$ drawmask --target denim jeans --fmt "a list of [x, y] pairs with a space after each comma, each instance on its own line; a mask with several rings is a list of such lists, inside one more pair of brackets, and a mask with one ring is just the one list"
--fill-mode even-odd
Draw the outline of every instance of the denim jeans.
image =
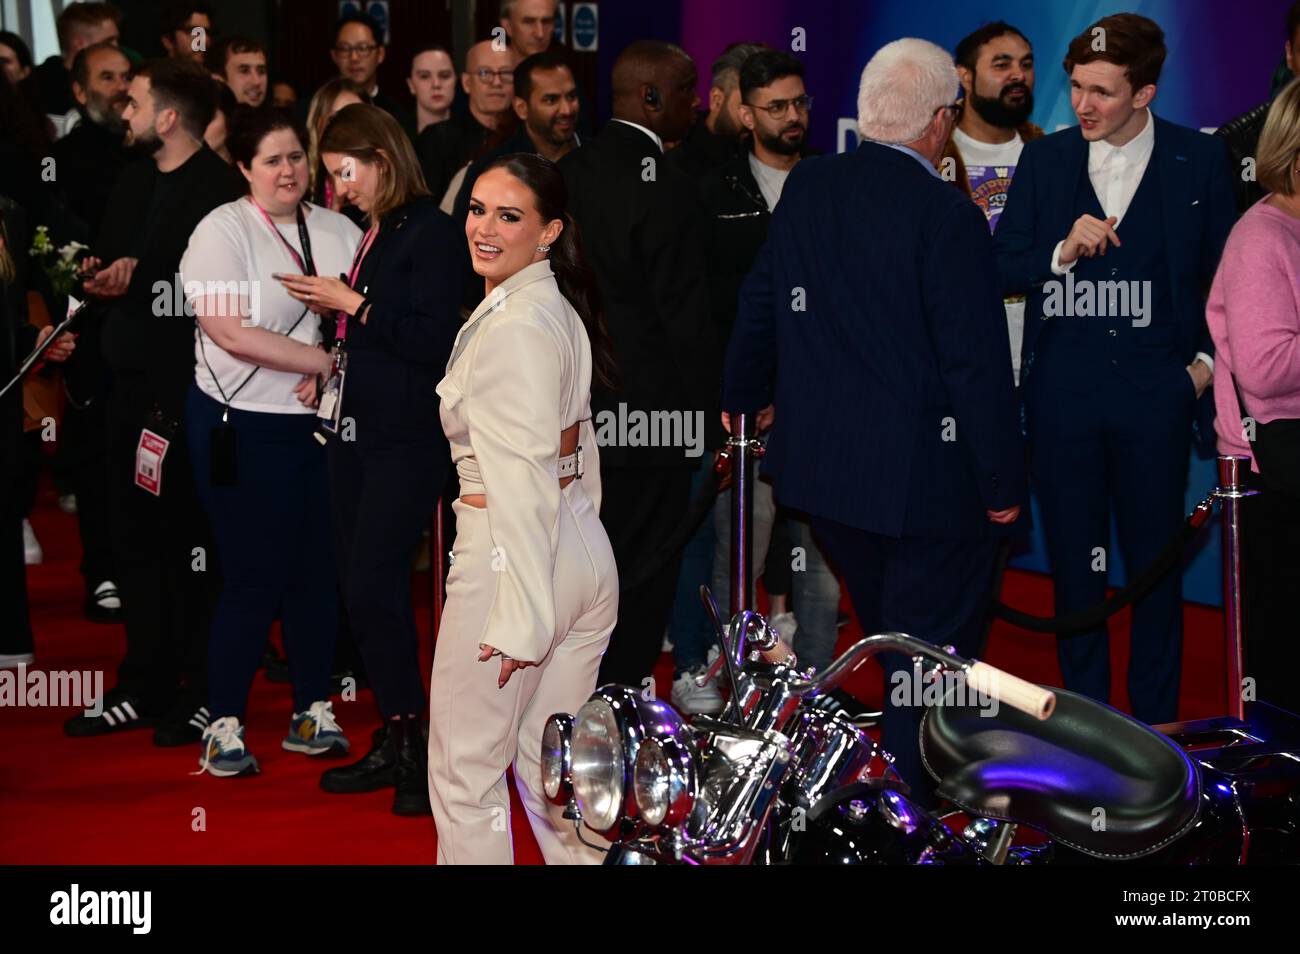
[[839, 582], [816, 543], [809, 523], [801, 516], [792, 514], [787, 518], [790, 536], [797, 550], [792, 556], [792, 579], [791, 594], [798, 627], [791, 647], [797, 655], [800, 667], [812, 666], [821, 671], [834, 659], [837, 636], [837, 619], [841, 595]]
[[[712, 627], [699, 596], [699, 587], [711, 580], [714, 557], [714, 515], [710, 509], [693, 536], [684, 547], [680, 571], [669, 624], [669, 638], [673, 645], [675, 674], [703, 666], [706, 662], [708, 649], [715, 641]], [[692, 478], [691, 499], [695, 500], [709, 479], [713, 463], [713, 454], [705, 454]]]

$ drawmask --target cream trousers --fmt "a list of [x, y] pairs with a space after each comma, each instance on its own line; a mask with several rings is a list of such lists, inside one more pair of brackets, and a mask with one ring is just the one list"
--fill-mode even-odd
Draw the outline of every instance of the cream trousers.
[[491, 633], [482, 633], [495, 589], [488, 510], [453, 501], [457, 530], [447, 588], [447, 600], [435, 651], [430, 692], [429, 771], [430, 800], [438, 833], [438, 864], [513, 864], [507, 770], [513, 761], [516, 783], [535, 836], [547, 864], [597, 864], [603, 856], [577, 839], [572, 822], [562, 819], [563, 808], [547, 802], [540, 783], [541, 737], [546, 719], [555, 712], [574, 713], [595, 689], [599, 663], [617, 618], [618, 582], [612, 550], [594, 507], [577, 479], [562, 490], [558, 549], [554, 574], [556, 635], [550, 651], [540, 664], [515, 671], [503, 688], [498, 688], [500, 657], [479, 663], [480, 641], [491, 644]]

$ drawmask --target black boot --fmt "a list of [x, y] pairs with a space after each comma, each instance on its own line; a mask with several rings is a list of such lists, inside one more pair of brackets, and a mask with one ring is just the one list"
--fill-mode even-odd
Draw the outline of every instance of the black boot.
[[422, 720], [419, 715], [409, 715], [388, 721], [389, 733], [393, 740], [395, 760], [395, 778], [396, 790], [392, 809], [394, 814], [405, 816], [432, 815], [428, 792], [427, 757], [427, 743], [423, 733]]
[[395, 764], [393, 739], [387, 723], [373, 732], [371, 748], [363, 758], [354, 763], [325, 771], [320, 778], [320, 787], [326, 792], [344, 794], [372, 792], [395, 784]]

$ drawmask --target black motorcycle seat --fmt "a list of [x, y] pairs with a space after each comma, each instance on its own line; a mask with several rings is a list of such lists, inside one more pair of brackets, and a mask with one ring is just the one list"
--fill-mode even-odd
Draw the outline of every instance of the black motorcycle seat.
[[939, 784], [936, 793], [963, 809], [985, 817], [1015, 822], [1043, 831], [1061, 843], [1095, 857], [1110, 859], [1138, 858], [1161, 849], [1191, 827], [1198, 815], [1201, 785], [1198, 765], [1167, 737], [1111, 707], [1067, 690], [1056, 689], [1056, 711], [1044, 722], [1003, 704], [992, 716], [978, 705], [944, 705], [929, 707], [923, 718], [920, 733], [921, 757], [927, 770]]

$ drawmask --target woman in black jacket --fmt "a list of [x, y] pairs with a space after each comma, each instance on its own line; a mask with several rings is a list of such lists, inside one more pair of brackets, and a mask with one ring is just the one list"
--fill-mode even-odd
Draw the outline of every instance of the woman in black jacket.
[[370, 216], [371, 223], [346, 278], [287, 276], [281, 279], [292, 294], [322, 314], [339, 314], [336, 337], [344, 342], [346, 369], [336, 435], [330, 442], [330, 472], [337, 555], [346, 607], [383, 720], [370, 752], [357, 763], [323, 773], [321, 788], [335, 793], [364, 792], [395, 784], [395, 814], [429, 814], [422, 714], [426, 707], [410, 588], [411, 558], [449, 473], [449, 449], [439, 421], [436, 386], [443, 374], [459, 324], [461, 238], [458, 230], [429, 195], [409, 140], [392, 117], [377, 107], [356, 104], [341, 109], [328, 123], [319, 146], [323, 162], [342, 198]]

